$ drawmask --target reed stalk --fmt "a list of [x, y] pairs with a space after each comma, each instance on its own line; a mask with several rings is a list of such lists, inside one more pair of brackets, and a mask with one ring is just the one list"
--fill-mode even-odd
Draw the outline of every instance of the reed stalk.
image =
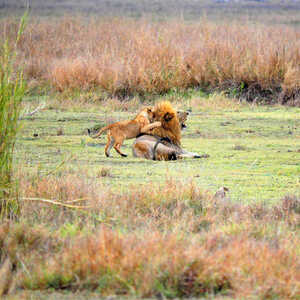
[[0, 47], [0, 218], [14, 218], [18, 216], [19, 208], [19, 203], [17, 189], [13, 177], [13, 156], [16, 138], [17, 133], [20, 127], [19, 118], [21, 106], [21, 103], [26, 91], [26, 83], [23, 77], [23, 73], [22, 68], [16, 66], [16, 62], [17, 46], [24, 31], [27, 20], [27, 11], [21, 19], [20, 22], [17, 36], [15, 41], [6, 40]]

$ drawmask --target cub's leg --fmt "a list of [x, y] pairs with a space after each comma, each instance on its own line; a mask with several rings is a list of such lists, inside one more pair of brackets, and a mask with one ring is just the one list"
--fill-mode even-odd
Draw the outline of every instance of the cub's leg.
[[119, 137], [115, 139], [114, 148], [122, 157], [127, 157], [127, 154], [123, 153], [122, 153], [120, 149], [122, 145], [125, 138], [126, 137], [120, 137], [119, 135]]
[[155, 128], [160, 127], [161, 127], [161, 122], [157, 121], [158, 122], [151, 123], [141, 128], [141, 133], [145, 133]]
[[107, 139], [107, 143], [105, 147], [105, 155], [108, 157], [110, 157], [110, 151], [113, 146], [115, 142], [114, 138], [112, 137], [110, 132], [108, 132], [107, 137], [108, 141]]

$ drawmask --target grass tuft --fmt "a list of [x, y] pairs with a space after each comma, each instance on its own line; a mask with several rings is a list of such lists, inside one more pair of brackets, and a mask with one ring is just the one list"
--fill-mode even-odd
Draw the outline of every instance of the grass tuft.
[[[19, 129], [19, 118], [21, 105], [20, 105], [26, 90], [26, 85], [23, 76], [23, 72], [20, 68], [15, 66], [17, 59], [18, 45], [23, 34], [27, 19], [27, 13], [21, 19], [15, 39], [2, 41], [0, 48], [0, 217], [1, 219], [5, 217], [12, 218], [16, 217], [18, 214], [18, 199], [16, 194], [15, 185], [12, 178], [12, 169], [13, 155], [16, 138], [16, 135]], [[12, 47], [10, 43], [14, 43]]]

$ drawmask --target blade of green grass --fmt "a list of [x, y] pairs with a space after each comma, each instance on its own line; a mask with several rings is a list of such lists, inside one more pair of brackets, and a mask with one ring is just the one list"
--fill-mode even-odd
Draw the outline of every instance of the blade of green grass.
[[15, 217], [18, 213], [18, 199], [12, 177], [12, 164], [16, 135], [19, 129], [19, 125], [20, 105], [26, 91], [26, 83], [23, 77], [22, 69], [15, 68], [16, 48], [22, 34], [25, 28], [28, 14], [27, 11], [21, 19], [16, 40], [13, 47], [11, 47], [9, 41], [7, 39], [0, 47], [0, 129], [0, 217]]

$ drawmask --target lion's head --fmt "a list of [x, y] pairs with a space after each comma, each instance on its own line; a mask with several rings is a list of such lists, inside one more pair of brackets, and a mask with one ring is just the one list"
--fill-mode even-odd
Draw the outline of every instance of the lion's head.
[[180, 145], [181, 133], [181, 129], [179, 121], [176, 110], [174, 109], [169, 101], [164, 101], [156, 104], [153, 109], [155, 122], [156, 121], [160, 121], [162, 125], [160, 127], [153, 129], [152, 133], [155, 135], [166, 138], [169, 138], [174, 144], [179, 145]]
[[185, 111], [177, 111], [177, 115], [180, 125], [181, 129], [183, 129], [187, 127], [185, 123], [187, 120], [187, 118], [189, 114], [189, 112]]

